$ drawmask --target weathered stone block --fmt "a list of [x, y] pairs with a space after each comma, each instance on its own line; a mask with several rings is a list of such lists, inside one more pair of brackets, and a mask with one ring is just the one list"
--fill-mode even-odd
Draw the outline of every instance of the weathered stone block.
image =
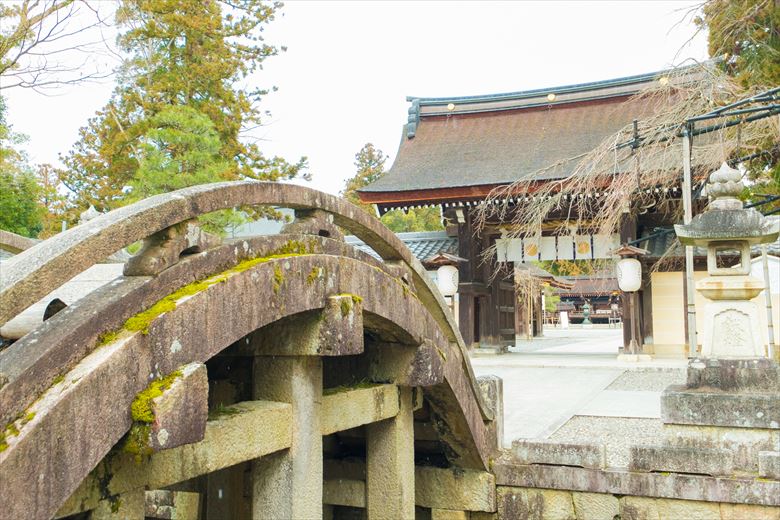
[[605, 448], [604, 444], [573, 444], [559, 443], [547, 441], [514, 440], [512, 450], [516, 463], [525, 464], [548, 464], [572, 466], [597, 469], [606, 467]]
[[730, 475], [733, 471], [733, 454], [730, 450], [722, 449], [708, 449], [704, 448], [656, 446], [631, 446], [629, 469], [633, 471], [650, 471], [698, 474], [705, 474], [714, 476], [723, 475]]
[[471, 470], [455, 469], [444, 469], [432, 467], [416, 466], [415, 471], [415, 502], [417, 506], [436, 508], [472, 511], [479, 511], [492, 512], [496, 510], [495, 484], [495, 477], [490, 473]]
[[691, 360], [687, 372], [687, 388], [692, 389], [709, 387], [737, 393], [754, 392], [762, 393], [776, 391], [780, 391], [780, 367], [773, 361], [767, 358], [737, 359], [704, 358]]
[[377, 342], [366, 348], [366, 355], [365, 360], [367, 364], [366, 370], [371, 380], [380, 381], [392, 381], [401, 386], [417, 386], [426, 387], [441, 383], [444, 378], [444, 364], [440, 350], [431, 341], [425, 341], [417, 347], [395, 343]]
[[765, 478], [780, 480], [780, 452], [776, 451], [767, 451], [763, 452], [760, 452], [758, 456], [759, 476]]
[[675, 385], [667, 388], [661, 396], [661, 418], [665, 424], [684, 424], [734, 427], [745, 428], [759, 428], [780, 429], [780, 394], [739, 394], [690, 390], [681, 385]]
[[720, 508], [721, 520], [780, 520], [780, 507], [772, 507], [743, 504], [720, 503]]
[[618, 499], [614, 495], [598, 493], [581, 493], [573, 492], [572, 496], [576, 518], [579, 520], [598, 520], [600, 519], [611, 520], [619, 516], [620, 509]]
[[663, 425], [665, 443], [673, 446], [709, 449], [724, 449], [732, 452], [734, 469], [755, 474], [758, 470], [758, 453], [762, 451], [772, 451], [780, 442], [780, 430], [761, 429], [733, 428], [710, 426], [680, 425]]
[[626, 496], [620, 499], [620, 520], [659, 520], [674, 519], [697, 520], [720, 520], [720, 505], [716, 503], [658, 498], [651, 498], [632, 496]]
[[520, 488], [504, 487], [497, 487], [497, 505], [499, 518], [521, 520], [572, 520], [577, 518], [574, 509], [574, 505], [571, 492], [542, 489]]
[[204, 437], [208, 415], [208, 383], [206, 366], [199, 363], [184, 365], [178, 372], [181, 373], [161, 395], [151, 400], [151, 408], [154, 418], [150, 431], [149, 445], [153, 450], [158, 451], [201, 441]]
[[460, 511], [454, 510], [431, 508], [431, 520], [470, 520], [469, 513], [465, 511]]
[[485, 404], [492, 414], [494, 419], [488, 425], [490, 432], [495, 439], [497, 451], [503, 448], [503, 422], [504, 417], [503, 410], [503, 382], [501, 378], [491, 375], [477, 377], [477, 383], [482, 393], [483, 399]]
[[364, 350], [362, 300], [359, 296], [348, 294], [340, 294], [329, 297], [324, 308], [320, 311], [304, 313], [278, 321], [253, 333], [245, 345], [241, 345], [240, 351], [244, 354], [254, 354], [284, 356], [308, 355], [313, 356], [336, 356], [361, 354]]

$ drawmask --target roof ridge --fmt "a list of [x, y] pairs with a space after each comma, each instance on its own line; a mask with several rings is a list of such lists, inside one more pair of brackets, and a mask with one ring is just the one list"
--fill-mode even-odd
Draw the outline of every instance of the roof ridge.
[[649, 81], [660, 75], [689, 70], [709, 65], [713, 60], [676, 67], [672, 67], [652, 72], [604, 80], [575, 84], [554, 86], [520, 91], [491, 94], [460, 96], [434, 97], [407, 96], [405, 100], [411, 102], [416, 101], [423, 105], [446, 105], [452, 102], [482, 102], [521, 99], [528, 97], [534, 97], [547, 92], [553, 92], [557, 94], [579, 92], [614, 86], [627, 85]]

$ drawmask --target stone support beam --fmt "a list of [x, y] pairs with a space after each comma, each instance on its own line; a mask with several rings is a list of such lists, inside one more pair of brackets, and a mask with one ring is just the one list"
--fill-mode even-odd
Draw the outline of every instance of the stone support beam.
[[101, 496], [101, 483], [110, 475], [105, 491], [112, 495], [118, 495], [139, 489], [159, 489], [246, 461], [255, 459], [290, 447], [292, 436], [292, 406], [286, 403], [251, 401], [231, 405], [225, 414], [208, 421], [203, 441], [161, 451], [138, 463], [133, 455], [120, 453], [115, 456], [109, 466], [100, 465], [85, 480], [59, 511], [57, 517], [64, 516], [95, 508]]
[[166, 520], [198, 520], [200, 504], [200, 494], [195, 492], [160, 490], [152, 490], [145, 493], [145, 517], [150, 518]]
[[377, 385], [365, 388], [326, 390], [323, 400], [321, 422], [322, 436], [395, 417], [399, 411], [399, 388], [394, 385]]
[[259, 356], [255, 358], [252, 395], [256, 398], [270, 399], [291, 403], [293, 428], [292, 443], [289, 449], [255, 461], [252, 466], [252, 517], [257, 519], [270, 517], [311, 519], [322, 518], [323, 513], [322, 502], [322, 432], [321, 428], [322, 390], [322, 360], [318, 357], [306, 357]]
[[514, 457], [518, 463], [527, 464], [546, 464], [575, 466], [587, 468], [606, 468], [605, 448], [604, 444], [571, 444], [546, 441], [514, 440], [512, 448]]
[[330, 479], [323, 482], [323, 503], [326, 505], [332, 505], [362, 508], [366, 508], [366, 482], [362, 480], [350, 479]]
[[413, 412], [414, 402], [411, 388], [402, 387], [399, 394], [399, 411], [396, 417], [368, 425], [366, 429], [367, 475], [367, 505], [368, 515], [370, 519], [410, 520], [415, 518], [415, 490]]

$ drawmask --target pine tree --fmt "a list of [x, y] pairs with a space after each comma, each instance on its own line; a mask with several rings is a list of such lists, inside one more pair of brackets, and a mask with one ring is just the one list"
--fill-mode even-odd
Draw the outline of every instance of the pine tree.
[[[373, 215], [374, 211], [370, 204], [365, 204], [360, 201], [357, 190], [379, 179], [385, 172], [384, 168], [387, 158], [382, 151], [374, 147], [373, 143], [366, 143], [355, 156], [356, 175], [346, 181], [345, 187], [340, 194], [352, 202]], [[417, 231], [431, 231], [443, 229], [439, 209], [434, 207], [431, 208], [413, 209], [406, 212], [399, 210], [390, 211], [381, 217], [381, 221], [394, 232]]]
[[[80, 139], [64, 160], [67, 168], [62, 177], [64, 183], [75, 195], [80, 205], [92, 204], [101, 211], [153, 193], [204, 182], [250, 178], [266, 180], [290, 179], [300, 174], [305, 167], [305, 158], [292, 165], [280, 157], [266, 158], [256, 144], [241, 139], [241, 132], [262, 124], [259, 103], [267, 90], [242, 88], [241, 82], [260, 68], [267, 57], [277, 54], [279, 49], [264, 42], [261, 34], [265, 24], [272, 21], [279, 4], [268, 4], [258, 0], [123, 0], [115, 17], [122, 32], [117, 44], [127, 57], [120, 71], [118, 84], [110, 101], [80, 132]], [[175, 174], [177, 179], [162, 179]], [[163, 148], [159, 143], [170, 140]]]

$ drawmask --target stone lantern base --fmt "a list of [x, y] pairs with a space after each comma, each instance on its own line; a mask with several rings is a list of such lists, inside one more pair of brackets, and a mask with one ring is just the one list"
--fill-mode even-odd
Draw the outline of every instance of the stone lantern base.
[[704, 315], [704, 325], [702, 333], [702, 356], [708, 358], [749, 358], [765, 356], [760, 318], [760, 306], [752, 300], [764, 287], [762, 282], [749, 276], [712, 276], [696, 283], [696, 289], [710, 300], [705, 306]]

